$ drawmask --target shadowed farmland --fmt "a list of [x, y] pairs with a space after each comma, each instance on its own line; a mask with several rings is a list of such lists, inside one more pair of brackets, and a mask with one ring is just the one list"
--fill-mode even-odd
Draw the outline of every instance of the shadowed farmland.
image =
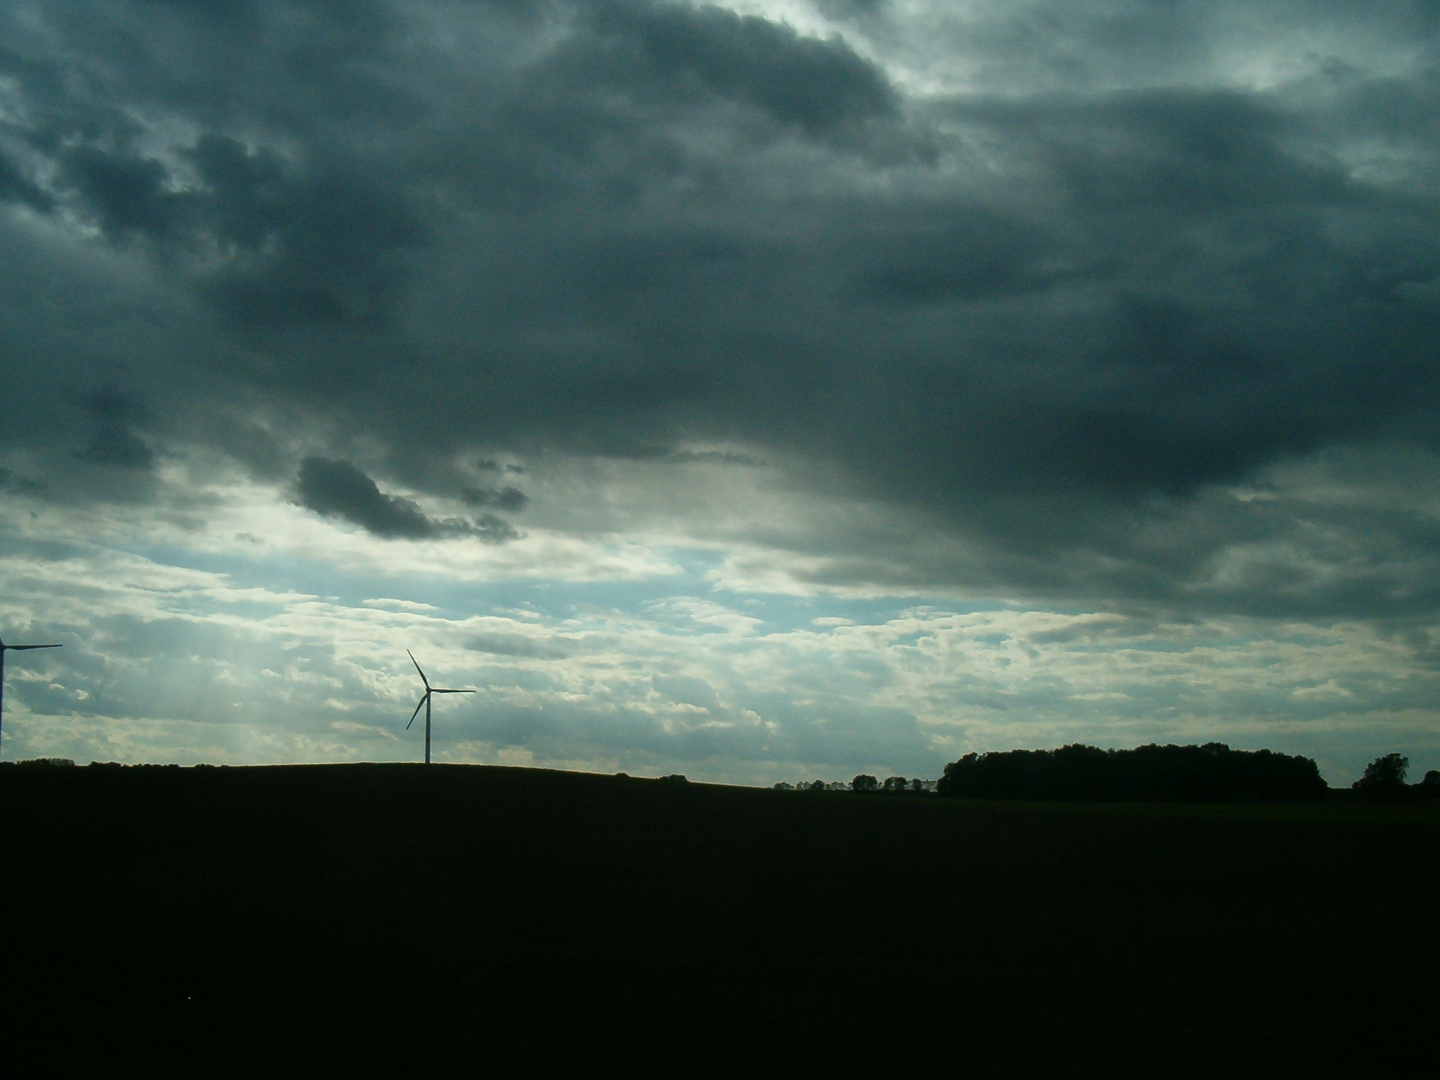
[[231, 769], [0, 768], [5, 857], [4, 988], [9, 1045], [69, 1071], [237, 1072], [275, 1061], [382, 1074], [420, 1065], [513, 1071], [609, 1063], [731, 1075], [772, 1067], [1005, 1067], [1011, 1073], [1054, 1069], [1221, 1074], [1286, 1071], [1299, 1061], [1376, 1063], [1415, 1050], [1430, 1004], [1414, 983], [1440, 961], [1440, 931], [1433, 917], [1440, 838], [1439, 806], [1082, 807], [779, 792], [538, 771], [457, 766], [362, 765]]

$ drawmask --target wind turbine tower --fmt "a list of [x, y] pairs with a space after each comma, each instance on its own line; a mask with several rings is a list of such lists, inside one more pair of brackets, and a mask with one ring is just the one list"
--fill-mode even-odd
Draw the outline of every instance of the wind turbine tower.
[[425, 710], [425, 764], [430, 764], [431, 756], [431, 700], [433, 694], [470, 693], [477, 692], [473, 690], [467, 690], [436, 688], [431, 686], [425, 674], [411, 652], [407, 652], [420, 675], [425, 686], [425, 692], [406, 726], [406, 731], [413, 723], [422, 705]]
[[21, 651], [64, 647], [59, 644], [6, 645], [0, 638], [0, 724], [3, 724], [4, 657], [7, 651]]

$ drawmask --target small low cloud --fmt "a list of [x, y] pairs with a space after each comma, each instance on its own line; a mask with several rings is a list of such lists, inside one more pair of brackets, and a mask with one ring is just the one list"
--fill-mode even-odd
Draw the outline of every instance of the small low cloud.
[[506, 520], [487, 513], [472, 521], [457, 518], [439, 519], [428, 517], [416, 503], [403, 497], [384, 493], [370, 476], [350, 462], [311, 456], [302, 461], [296, 487], [300, 505], [325, 516], [338, 517], [360, 526], [376, 536], [388, 539], [429, 539], [446, 536], [468, 535], [489, 543], [501, 543], [516, 539], [521, 535]]
[[391, 598], [374, 598], [362, 600], [362, 606], [376, 609], [428, 614], [439, 610], [435, 605], [407, 600]]
[[465, 647], [473, 651], [498, 656], [527, 657], [551, 659], [562, 659], [567, 655], [560, 642], [555, 640], [533, 638], [522, 634], [485, 632], [472, 635], [465, 643]]
[[474, 520], [473, 524], [457, 521], [444, 523], [446, 527], [461, 526], [461, 531], [489, 543], [502, 543], [518, 539], [522, 536], [509, 522], [492, 514], [483, 514]]
[[297, 487], [301, 505], [323, 515], [343, 518], [378, 536], [397, 539], [424, 539], [434, 537], [438, 531], [436, 523], [430, 519], [410, 500], [382, 493], [373, 479], [349, 462], [309, 456], [302, 462]]
[[493, 507], [512, 512], [523, 510], [529, 501], [528, 497], [516, 487], [508, 486], [499, 489], [487, 488], [465, 488], [462, 493], [462, 498], [468, 505]]

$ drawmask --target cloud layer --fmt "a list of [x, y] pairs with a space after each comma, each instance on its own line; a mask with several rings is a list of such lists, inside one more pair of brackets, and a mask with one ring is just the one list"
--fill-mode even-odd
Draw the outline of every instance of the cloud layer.
[[[1135, 538], [1186, 519], [1216, 491], [1329, 450], [1382, 443], [1435, 452], [1440, 271], [1435, 195], [1435, 25], [1423, 6], [1347, 13], [1223, 4], [1206, 13], [1145, 4], [982, 7], [952, 20], [879, 6], [821, 6], [829, 37], [718, 8], [662, 3], [347, 6], [261, 3], [12, 7], [7, 19], [4, 193], [15, 233], [47, 267], [57, 319], [81, 304], [55, 243], [106, 245], [187, 314], [202, 342], [165, 341], [116, 321], [164, 317], [141, 302], [89, 320], [80, 355], [21, 396], [43, 407], [13, 416], [1, 434], [11, 447], [85, 438], [82, 460], [136, 469], [153, 466], [158, 444], [128, 418], [96, 412], [102, 394], [146, 408], [157, 439], [205, 439], [262, 467], [298, 467], [302, 449], [245, 428], [264, 407], [299, 417], [339, 458], [362, 435], [392, 475], [439, 495], [460, 493], [454, 462], [468, 450], [647, 456], [716, 437], [838, 469], [839, 482], [933, 516], [940, 528], [1055, 569], [1097, 551], [1172, 603], [1237, 534], [1290, 544], [1312, 524], [1303, 505], [1226, 503], [1224, 533], [1179, 559], [1146, 549]], [[1381, 521], [1379, 541], [1424, 560], [1434, 545]], [[10, 342], [13, 365], [61, 334], [53, 326]], [[950, 51], [922, 50], [913, 35], [929, 19]], [[198, 420], [229, 412], [224, 440], [196, 431]], [[1313, 47], [1308, 51], [1286, 41], [1302, 17]], [[166, 380], [183, 366], [194, 401]]]

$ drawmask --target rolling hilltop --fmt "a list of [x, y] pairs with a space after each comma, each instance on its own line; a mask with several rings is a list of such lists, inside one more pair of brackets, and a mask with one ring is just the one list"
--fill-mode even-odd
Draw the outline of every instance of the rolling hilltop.
[[10, 1047], [65, 1072], [242, 1073], [277, 1060], [321, 1070], [384, 1074], [457, 1068], [509, 1073], [606, 1064], [727, 1075], [784, 1069], [1005, 1067], [1005, 1074], [1052, 1070], [1057, 1062], [1148, 1074], [1288, 1072], [1297, 1060], [1376, 1063], [1415, 1050], [1431, 1000], [1412, 989], [1439, 961], [1440, 808], [1435, 804], [1181, 807], [1041, 805], [773, 791], [544, 771], [463, 766], [359, 765], [257, 768], [0, 768], [5, 880], [4, 1001]]

